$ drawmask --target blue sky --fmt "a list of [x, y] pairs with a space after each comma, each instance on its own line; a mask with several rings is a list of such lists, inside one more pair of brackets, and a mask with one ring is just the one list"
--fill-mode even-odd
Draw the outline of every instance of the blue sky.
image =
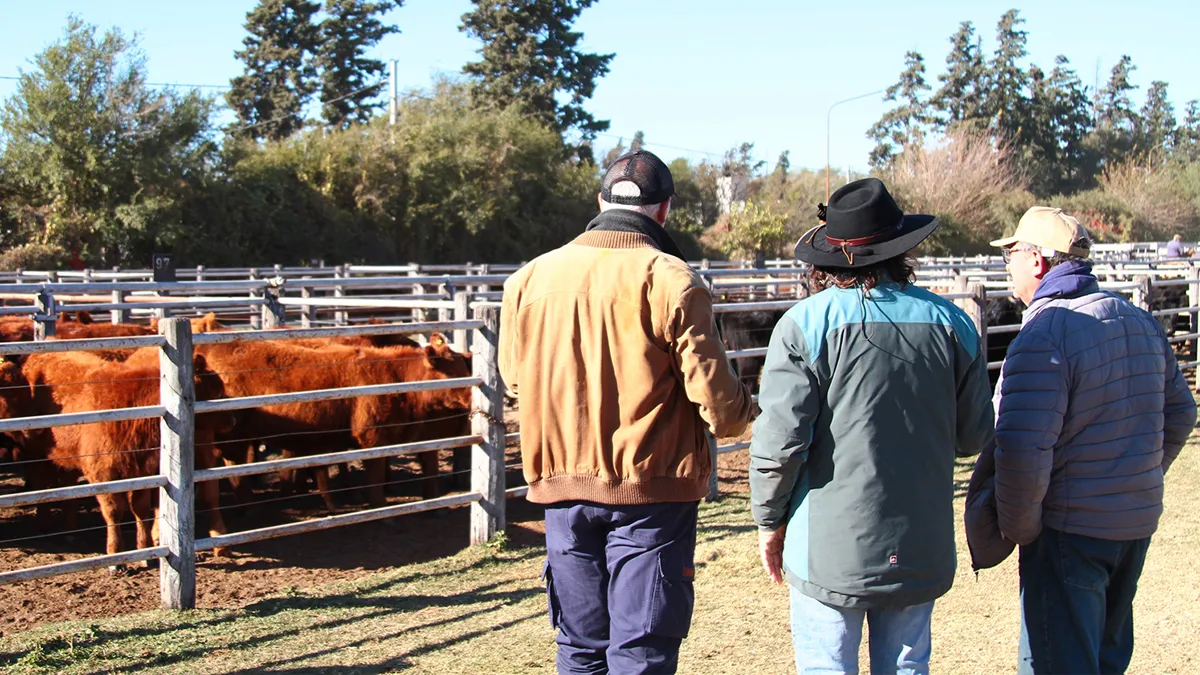
[[[755, 143], [755, 155], [772, 165], [782, 150], [791, 150], [792, 166], [824, 167], [827, 110], [831, 102], [888, 87], [902, 70], [904, 52], [912, 48], [926, 57], [931, 85], [942, 68], [950, 36], [964, 19], [974, 22], [990, 55], [995, 24], [1012, 2], [954, 2], [945, 0], [830, 2], [814, 3], [797, 0], [598, 0], [577, 22], [588, 50], [618, 54], [587, 107], [599, 118], [612, 120], [611, 134], [597, 139], [601, 151], [643, 129], [649, 146], [668, 159], [683, 155], [697, 160], [747, 141]], [[90, 23], [140, 33], [152, 82], [224, 84], [241, 70], [232, 53], [241, 47], [244, 17], [256, 0], [153, 1], [149, 0], [0, 0], [0, 76], [14, 76], [36, 52], [59, 37], [71, 11]], [[1031, 61], [1049, 70], [1057, 53], [1066, 55], [1087, 85], [1094, 83], [1098, 63], [1100, 85], [1123, 53], [1133, 57], [1137, 104], [1152, 80], [1165, 79], [1179, 118], [1187, 101], [1200, 97], [1200, 38], [1200, 2], [1045, 1], [1018, 7], [1026, 21]], [[409, 0], [388, 16], [403, 32], [386, 38], [375, 51], [376, 58], [399, 60], [401, 88], [423, 88], [440, 72], [457, 73], [479, 45], [458, 31], [459, 17], [472, 6], [468, 0]], [[865, 169], [871, 145], [864, 132], [888, 107], [877, 95], [835, 107], [829, 135], [833, 165]], [[0, 79], [0, 98], [10, 96], [14, 82]]]

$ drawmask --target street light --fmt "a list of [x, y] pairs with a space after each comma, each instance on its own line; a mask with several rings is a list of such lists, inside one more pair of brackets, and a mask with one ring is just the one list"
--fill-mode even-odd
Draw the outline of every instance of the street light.
[[832, 109], [838, 105], [877, 94], [883, 93], [884, 89], [875, 91], [845, 99], [836, 102], [829, 106], [827, 113], [826, 145], [827, 153], [826, 178], [826, 203], [828, 203], [830, 195], [830, 122]]

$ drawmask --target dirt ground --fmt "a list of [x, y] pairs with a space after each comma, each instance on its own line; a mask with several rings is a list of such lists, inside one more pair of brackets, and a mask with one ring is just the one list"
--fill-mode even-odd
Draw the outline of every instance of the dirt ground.
[[[281, 591], [355, 578], [388, 569], [452, 555], [468, 546], [467, 507], [442, 510], [238, 546], [226, 557], [217, 557], [208, 552], [199, 553], [197, 579], [197, 608], [235, 608]], [[44, 623], [111, 616], [157, 608], [159, 599], [157, 567], [141, 567], [114, 573], [104, 569], [0, 586], [0, 636], [10, 635]], [[104, 524], [94, 499], [80, 500], [79, 528], [96, 528], [70, 537], [59, 535], [0, 545], [0, 571], [32, 567], [104, 553]], [[264, 484], [254, 492], [257, 500], [279, 499], [223, 509], [228, 530], [233, 532], [329, 515], [310, 481], [308, 493], [281, 500], [275, 476], [263, 476]], [[510, 500], [508, 537], [516, 546], [540, 544], [542, 510], [522, 499]], [[418, 500], [420, 482], [415, 481], [416, 462], [399, 459], [393, 462], [389, 503]], [[0, 510], [0, 542], [41, 535], [34, 522], [33, 508]], [[337, 494], [342, 513], [365, 508], [352, 489]], [[20, 478], [0, 473], [0, 494], [22, 491]], [[362, 472], [353, 469], [347, 482], [334, 480], [334, 490], [343, 489]], [[134, 532], [132, 522], [122, 528], [127, 546], [132, 546]], [[517, 469], [507, 475], [509, 486], [524, 484]], [[443, 452], [443, 471], [450, 471], [449, 453]], [[508, 465], [520, 460], [514, 448], [509, 454]], [[225, 490], [222, 499], [233, 497]]]
[[[0, 638], [0, 670], [14, 673], [92, 674], [102, 672], [165, 674], [331, 673], [349, 675], [553, 672], [555, 637], [548, 620], [541, 568], [545, 550], [537, 544], [537, 510], [512, 499], [511, 547], [462, 547], [455, 541], [466, 526], [465, 515], [455, 511], [439, 521], [399, 518], [390, 531], [374, 525], [344, 530], [350, 536], [324, 539], [316, 535], [279, 540], [291, 546], [255, 552], [257, 563], [276, 567], [281, 576], [250, 568], [238, 575], [202, 566], [201, 586], [220, 578], [256, 592], [274, 585], [278, 590], [256, 600], [230, 598], [229, 609], [129, 612], [106, 618], [54, 623]], [[699, 675], [793, 673], [786, 590], [769, 584], [759, 565], [756, 534], [748, 512], [746, 452], [722, 457], [722, 499], [701, 505], [696, 558], [696, 603], [691, 632], [680, 653], [679, 671]], [[1129, 674], [1200, 673], [1200, 649], [1190, 637], [1200, 616], [1200, 570], [1192, 563], [1200, 532], [1195, 514], [1200, 487], [1199, 433], [1167, 476], [1166, 511], [1150, 552], [1135, 604], [1135, 651]], [[953, 589], [934, 605], [932, 671], [965, 675], [1015, 672], [1019, 610], [1016, 555], [975, 577], [958, 528], [958, 571]], [[407, 542], [414, 533], [425, 547], [440, 541], [430, 531], [450, 533], [455, 542], [417, 554], [409, 547], [389, 552], [386, 539]], [[296, 553], [317, 545], [332, 550], [341, 543], [353, 548], [354, 565], [339, 563], [337, 556], [303, 559]], [[962, 461], [954, 475], [960, 489], [969, 477], [971, 461]], [[321, 582], [305, 588], [296, 575]], [[957, 522], [961, 522], [962, 499], [955, 500]], [[447, 557], [432, 558], [438, 550], [455, 551]], [[866, 641], [860, 659], [866, 673]]]

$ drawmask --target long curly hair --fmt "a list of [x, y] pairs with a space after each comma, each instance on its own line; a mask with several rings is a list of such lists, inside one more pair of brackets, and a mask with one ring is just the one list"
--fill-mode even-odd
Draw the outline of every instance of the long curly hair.
[[864, 293], [870, 291], [879, 284], [893, 280], [903, 288], [916, 282], [917, 260], [911, 251], [884, 261], [863, 267], [850, 269], [813, 266], [808, 275], [809, 285], [814, 293], [833, 287], [845, 289], [861, 287]]

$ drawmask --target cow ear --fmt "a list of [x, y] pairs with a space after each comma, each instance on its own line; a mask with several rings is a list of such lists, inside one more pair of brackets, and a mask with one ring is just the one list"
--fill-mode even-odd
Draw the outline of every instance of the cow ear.
[[430, 337], [429, 344], [434, 347], [442, 347], [446, 345], [446, 341], [443, 335], [438, 332], [433, 332]]

